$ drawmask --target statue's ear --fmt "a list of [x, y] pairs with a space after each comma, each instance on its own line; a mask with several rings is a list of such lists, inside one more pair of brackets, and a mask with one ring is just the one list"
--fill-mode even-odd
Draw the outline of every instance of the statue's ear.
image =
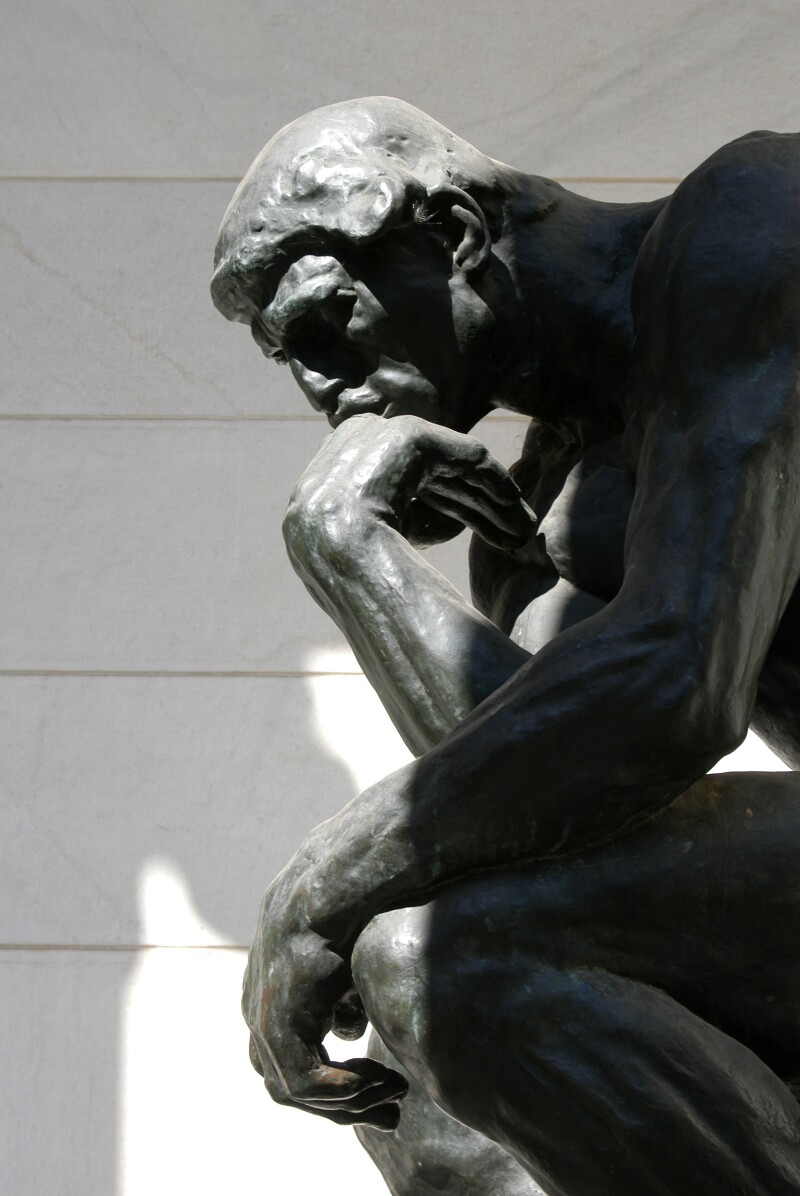
[[470, 279], [483, 273], [488, 265], [492, 249], [492, 241], [485, 214], [473, 197], [456, 186], [449, 185], [438, 189], [428, 195], [428, 208], [434, 211], [444, 226], [453, 246], [453, 268]]

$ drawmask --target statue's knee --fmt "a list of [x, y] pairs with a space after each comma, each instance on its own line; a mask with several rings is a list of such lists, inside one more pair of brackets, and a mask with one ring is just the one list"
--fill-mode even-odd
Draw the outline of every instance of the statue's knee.
[[464, 982], [464, 961], [457, 950], [453, 953], [439, 932], [435, 901], [431, 906], [393, 911], [376, 917], [360, 936], [353, 954], [353, 977], [371, 1022], [390, 1052], [407, 1070], [429, 1097], [447, 1112], [454, 1113], [446, 1093], [469, 1081], [469, 1045], [475, 1022], [474, 994]]
[[424, 983], [425, 920], [420, 909], [404, 909], [381, 914], [372, 920], [359, 937], [352, 958], [354, 981], [371, 1021], [384, 1041], [396, 1051], [419, 1026], [421, 1010], [425, 1004], [422, 991]]
[[394, 911], [375, 917], [359, 938], [353, 956], [353, 976], [370, 1020], [383, 1041], [435, 1101], [447, 1108], [443, 1092], [467, 1082], [464, 1073], [477, 1023], [490, 1014], [495, 999], [491, 991], [494, 974], [502, 966], [484, 932], [479, 933], [461, 908], [457, 917], [445, 916], [439, 900], [426, 906]]

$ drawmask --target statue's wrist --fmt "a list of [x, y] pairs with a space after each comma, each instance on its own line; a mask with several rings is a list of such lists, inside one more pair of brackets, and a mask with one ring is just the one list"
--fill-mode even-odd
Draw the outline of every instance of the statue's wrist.
[[337, 499], [301, 508], [291, 505], [284, 520], [283, 533], [288, 553], [296, 570], [302, 574], [315, 576], [320, 572], [323, 576], [339, 565], [349, 572], [363, 558], [368, 556], [372, 535], [395, 520], [391, 508], [372, 501], [361, 501], [358, 496], [343, 496]]
[[377, 879], [369, 845], [357, 834], [352, 836], [347, 821], [340, 815], [316, 828], [307, 838], [302, 849], [305, 860], [304, 874], [302, 879], [303, 899], [308, 927], [345, 954], [352, 946], [363, 928], [381, 908], [374, 886]]

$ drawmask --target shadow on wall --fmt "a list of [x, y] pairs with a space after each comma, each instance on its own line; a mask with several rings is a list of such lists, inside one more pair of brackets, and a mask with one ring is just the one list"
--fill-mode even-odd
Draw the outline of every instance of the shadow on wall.
[[[183, 852], [155, 857], [144, 852], [148, 826], [142, 823], [142, 853], [137, 861], [140, 943], [215, 943], [214, 947], [138, 951], [132, 971], [120, 976], [118, 1160], [115, 1190], [119, 1196], [190, 1188], [197, 1193], [252, 1187], [263, 1176], [265, 1185], [310, 1191], [316, 1179], [317, 1161], [324, 1154], [329, 1196], [366, 1196], [382, 1183], [352, 1134], [316, 1118], [276, 1107], [264, 1093], [247, 1060], [247, 1035], [238, 1007], [245, 953], [241, 945], [251, 937], [263, 890], [310, 826], [328, 817], [359, 790], [410, 757], [363, 677], [316, 675], [292, 683], [301, 693], [290, 742], [272, 743], [268, 723], [274, 695], [261, 705], [272, 680], [233, 682], [230, 701], [245, 703], [235, 723], [243, 730], [234, 750], [244, 753], [248, 781], [211, 800], [212, 779], [199, 792], [191, 836], [174, 835]], [[352, 666], [352, 658], [337, 653], [307, 660], [310, 674]], [[245, 708], [252, 703], [261, 711], [261, 736]], [[216, 745], [222, 757], [235, 745]], [[214, 732], [204, 731], [214, 753]], [[262, 1162], [264, 1149], [270, 1153], [265, 1174]]]

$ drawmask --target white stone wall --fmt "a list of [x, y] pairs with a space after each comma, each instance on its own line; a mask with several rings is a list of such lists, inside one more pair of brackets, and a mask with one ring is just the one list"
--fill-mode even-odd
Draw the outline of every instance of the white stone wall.
[[[754, 127], [800, 128], [800, 10], [795, 0], [436, 0], [432, 3], [298, 0], [6, 0], [0, 40], [0, 254], [3, 294], [0, 406], [0, 524], [6, 564], [0, 578], [1, 829], [0, 834], [0, 1191], [18, 1196], [210, 1196], [234, 1191], [365, 1196], [384, 1187], [348, 1132], [270, 1105], [248, 1065], [237, 1005], [244, 953], [264, 886], [306, 830], [406, 755], [336, 633], [308, 599], [284, 560], [278, 526], [289, 488], [325, 432], [283, 371], [267, 367], [242, 328], [225, 326], [208, 300], [211, 248], [232, 187], [271, 132], [310, 107], [373, 92], [403, 95], [494, 155], [610, 200], [660, 195], [715, 146]], [[510, 463], [523, 433], [521, 421], [494, 419], [483, 426], [498, 454]], [[441, 554], [453, 576], [464, 577], [458, 545]]]

